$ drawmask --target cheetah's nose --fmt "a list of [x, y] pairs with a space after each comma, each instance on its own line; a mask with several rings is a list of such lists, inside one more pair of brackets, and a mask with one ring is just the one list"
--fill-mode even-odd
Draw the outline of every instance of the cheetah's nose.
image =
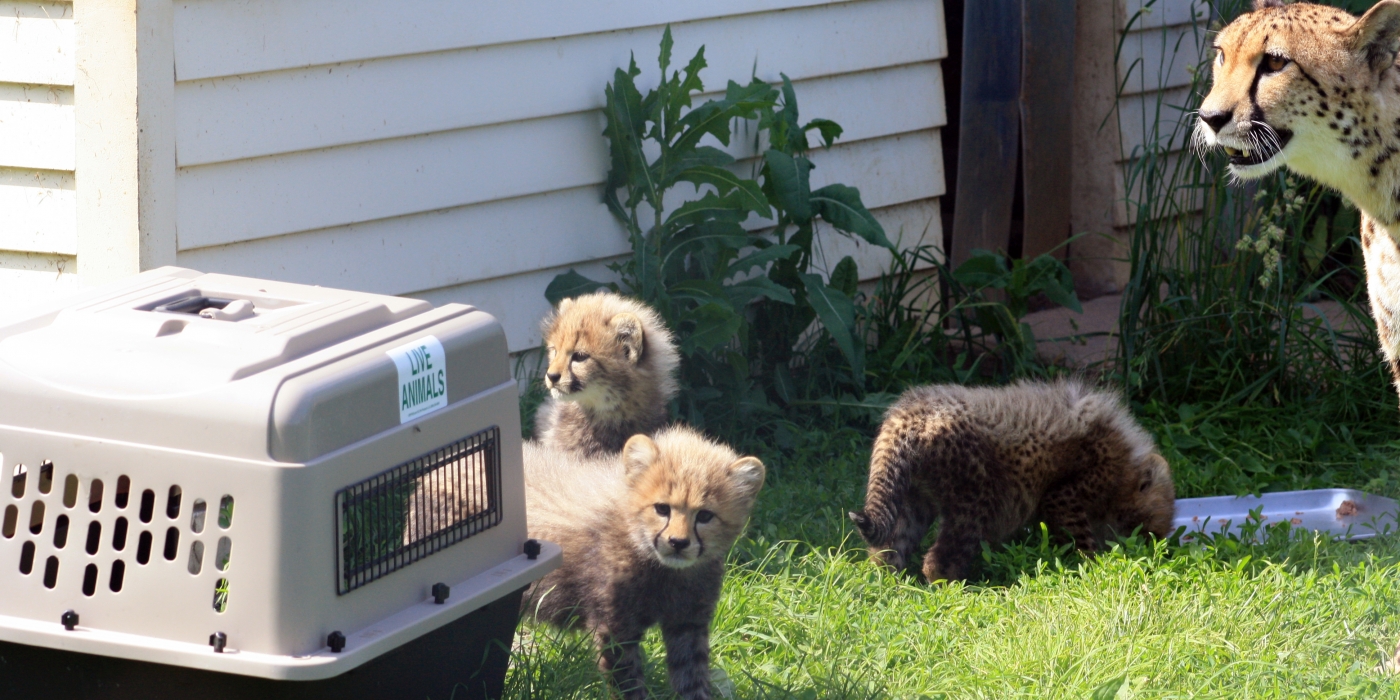
[[669, 537], [668, 541], [670, 545], [676, 552], [680, 552], [686, 549], [690, 543], [688, 538]]
[[1216, 111], [1210, 112], [1202, 110], [1199, 114], [1200, 118], [1214, 131], [1218, 133], [1231, 119], [1232, 113], [1228, 111]]
[[561, 377], [561, 373], [547, 373], [546, 377], [550, 384], [556, 384], [560, 381]]

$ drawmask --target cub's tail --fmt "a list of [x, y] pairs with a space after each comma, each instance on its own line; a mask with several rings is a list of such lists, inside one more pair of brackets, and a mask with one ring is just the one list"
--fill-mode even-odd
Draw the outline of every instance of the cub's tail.
[[887, 545], [891, 538], [903, 499], [908, 492], [911, 477], [910, 470], [915, 461], [913, 452], [918, 448], [897, 429], [892, 429], [891, 423], [900, 422], [888, 419], [882, 427], [873, 446], [864, 508], [848, 514], [867, 543], [872, 546]]

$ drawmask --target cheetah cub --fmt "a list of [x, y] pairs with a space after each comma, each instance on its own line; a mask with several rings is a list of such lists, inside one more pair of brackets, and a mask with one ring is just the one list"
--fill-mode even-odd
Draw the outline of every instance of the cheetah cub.
[[586, 458], [530, 443], [525, 446], [528, 531], [531, 537], [560, 543], [564, 553], [564, 565], [531, 586], [526, 595], [525, 611], [554, 625], [582, 627], [592, 633], [600, 655], [599, 664], [629, 700], [651, 697], [644, 683], [644, 661], [640, 644], [646, 629], [659, 624], [664, 639], [671, 686], [680, 697], [690, 700], [710, 699], [709, 628], [721, 590], [726, 554], [742, 531], [765, 476], [765, 466], [755, 457], [743, 457], [687, 428], [676, 426], [651, 436], [634, 435], [619, 454], [606, 458]]
[[555, 312], [542, 323], [549, 362], [544, 382], [552, 397], [539, 411], [536, 433], [546, 445], [587, 456], [618, 452], [633, 434], [649, 434], [661, 428], [669, 418], [667, 405], [678, 389], [674, 377], [679, 361], [673, 338], [658, 314], [643, 303], [609, 292], [599, 292], [562, 301]]
[[1160, 538], [1172, 532], [1175, 493], [1170, 471], [1149, 434], [1138, 425], [1114, 395], [1089, 389], [1077, 380], [1050, 383], [1023, 382], [1004, 388], [969, 388], [952, 384], [911, 388], [888, 410], [873, 447], [864, 509], [850, 514], [876, 561], [902, 570], [936, 517], [941, 517], [937, 538], [922, 560], [926, 579], [965, 580], [982, 541], [997, 543], [1029, 523], [1044, 521], [1056, 536], [1069, 535], [1078, 549], [1091, 551], [1112, 534], [1127, 534], [1137, 527]]

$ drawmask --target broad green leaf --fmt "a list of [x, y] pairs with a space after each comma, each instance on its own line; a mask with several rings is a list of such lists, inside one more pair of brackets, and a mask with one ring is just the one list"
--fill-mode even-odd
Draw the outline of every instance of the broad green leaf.
[[666, 72], [671, 60], [672, 50], [674, 44], [669, 23], [664, 29], [660, 45], [659, 63], [660, 71], [663, 81], [665, 78]]
[[666, 219], [662, 226], [663, 231], [670, 232], [677, 231], [684, 227], [707, 221], [716, 221], [738, 223], [748, 216], [739, 203], [740, 197], [732, 193], [728, 195], [721, 195], [711, 192], [704, 195], [701, 199], [687, 202], [672, 212]]
[[642, 300], [650, 303], [656, 301], [664, 291], [665, 285], [660, 266], [660, 258], [652, 236], [633, 238], [633, 272], [636, 276], [637, 290]]
[[802, 129], [805, 132], [815, 129], [819, 131], [820, 135], [825, 146], [829, 148], [834, 142], [843, 133], [843, 129], [840, 125], [833, 121], [825, 119], [815, 119], [807, 123]]
[[667, 240], [663, 255], [663, 265], [669, 265], [672, 257], [694, 250], [698, 246], [709, 244], [723, 245], [736, 250], [744, 247], [750, 243], [748, 232], [735, 222], [717, 221], [703, 221], [692, 226], [685, 228], [673, 235]]
[[766, 269], [769, 264], [777, 260], [784, 260], [801, 249], [795, 245], [771, 245], [744, 256], [731, 264], [726, 271], [723, 277], [727, 279], [735, 275], [743, 274], [755, 267]]
[[764, 155], [770, 186], [778, 204], [786, 213], [791, 220], [800, 224], [811, 220], [814, 215], [809, 177], [810, 171], [814, 166], [804, 157], [791, 155], [775, 149], [768, 149]]
[[556, 305], [564, 299], [590, 293], [599, 289], [613, 287], [611, 285], [588, 279], [571, 268], [565, 273], [559, 274], [550, 282], [545, 291], [545, 296], [551, 305]]
[[681, 133], [671, 147], [679, 153], [698, 146], [700, 139], [707, 134], [712, 134], [727, 147], [730, 141], [730, 122], [737, 118], [752, 118], [756, 110], [773, 104], [773, 88], [762, 81], [755, 80], [747, 86], [741, 86], [730, 80], [724, 99], [711, 100], [692, 109], [676, 124]]
[[1048, 254], [1042, 254], [1026, 266], [1030, 274], [1031, 280], [1028, 284], [1026, 292], [1027, 296], [1039, 292], [1043, 293], [1053, 302], [1079, 313], [1083, 311], [1075, 293], [1072, 273], [1061, 261]]
[[857, 265], [851, 256], [845, 256], [838, 263], [832, 271], [830, 277], [830, 285], [849, 297], [854, 298], [858, 288], [859, 278]]
[[670, 286], [670, 295], [676, 299], [689, 299], [695, 301], [699, 304], [718, 304], [722, 306], [730, 305], [729, 296], [724, 286], [711, 280], [697, 279], [679, 281]]
[[613, 83], [605, 89], [606, 106], [605, 113], [607, 123], [604, 134], [609, 139], [612, 168], [608, 180], [609, 185], [627, 185], [632, 189], [626, 205], [633, 206], [644, 198], [655, 205], [659, 204], [660, 194], [646, 161], [641, 142], [644, 135], [645, 117], [641, 96], [634, 84], [634, 77], [640, 74], [633, 59], [628, 71], [616, 70]]
[[726, 196], [733, 192], [738, 196], [730, 199], [746, 212], [753, 212], [764, 218], [771, 218], [772, 211], [767, 200], [756, 181], [741, 177], [726, 169], [712, 166], [701, 165], [687, 169], [677, 175], [677, 180], [690, 182], [698, 186], [708, 184], [713, 185], [721, 196]]
[[889, 242], [881, 225], [862, 203], [859, 192], [856, 188], [840, 184], [832, 184], [812, 192], [811, 199], [816, 214], [836, 228], [859, 236], [869, 243], [893, 250], [893, 245]]
[[800, 277], [807, 293], [807, 299], [815, 311], [817, 316], [833, 338], [841, 352], [850, 364], [854, 374], [858, 377], [863, 375], [863, 353], [857, 353], [855, 334], [855, 307], [851, 299], [841, 292], [828, 286], [818, 274], [803, 273]]
[[718, 346], [731, 341], [737, 334], [742, 324], [742, 317], [726, 304], [714, 303], [704, 304], [686, 314], [684, 320], [695, 323], [693, 329], [689, 334], [682, 334], [681, 340], [682, 352], [689, 356], [697, 350], [711, 350]]
[[770, 135], [771, 141], [776, 148], [790, 154], [802, 154], [807, 150], [808, 145], [804, 131], [799, 127], [797, 97], [787, 74], [780, 74], [782, 79], [783, 108], [775, 115], [774, 126]]
[[976, 289], [985, 287], [1004, 288], [1010, 279], [1010, 271], [1004, 257], [983, 249], [975, 249], [968, 260], [953, 271], [953, 278], [962, 285]]
[[731, 302], [736, 308], [741, 308], [753, 300], [762, 297], [768, 298], [786, 304], [793, 304], [795, 301], [790, 291], [766, 277], [760, 276], [729, 285], [725, 289]]

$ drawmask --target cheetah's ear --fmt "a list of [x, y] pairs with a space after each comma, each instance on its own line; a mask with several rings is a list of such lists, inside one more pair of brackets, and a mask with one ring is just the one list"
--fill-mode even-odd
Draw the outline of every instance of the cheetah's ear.
[[622, 452], [625, 473], [629, 481], [634, 481], [648, 470], [656, 460], [659, 455], [658, 447], [650, 437], [642, 434], [637, 434], [630, 438], [624, 446]]
[[745, 456], [732, 463], [729, 468], [731, 479], [739, 491], [747, 498], [751, 499], [755, 497], [763, 484], [766, 472], [765, 466], [757, 457]]
[[614, 315], [609, 324], [613, 330], [627, 360], [631, 364], [635, 365], [640, 359], [644, 349], [644, 334], [640, 318], [631, 313], [625, 312]]
[[1285, 3], [1284, 0], [1255, 0], [1253, 4], [1253, 10], [1258, 11], [1271, 8], [1283, 7]]
[[571, 297], [560, 300], [557, 309], [559, 314], [561, 315], [566, 312], [574, 304], [574, 299]]
[[1377, 3], [1352, 25], [1353, 43], [1354, 50], [1364, 53], [1372, 70], [1379, 73], [1393, 66], [1400, 49], [1400, 3], [1395, 0], [1383, 0]]

